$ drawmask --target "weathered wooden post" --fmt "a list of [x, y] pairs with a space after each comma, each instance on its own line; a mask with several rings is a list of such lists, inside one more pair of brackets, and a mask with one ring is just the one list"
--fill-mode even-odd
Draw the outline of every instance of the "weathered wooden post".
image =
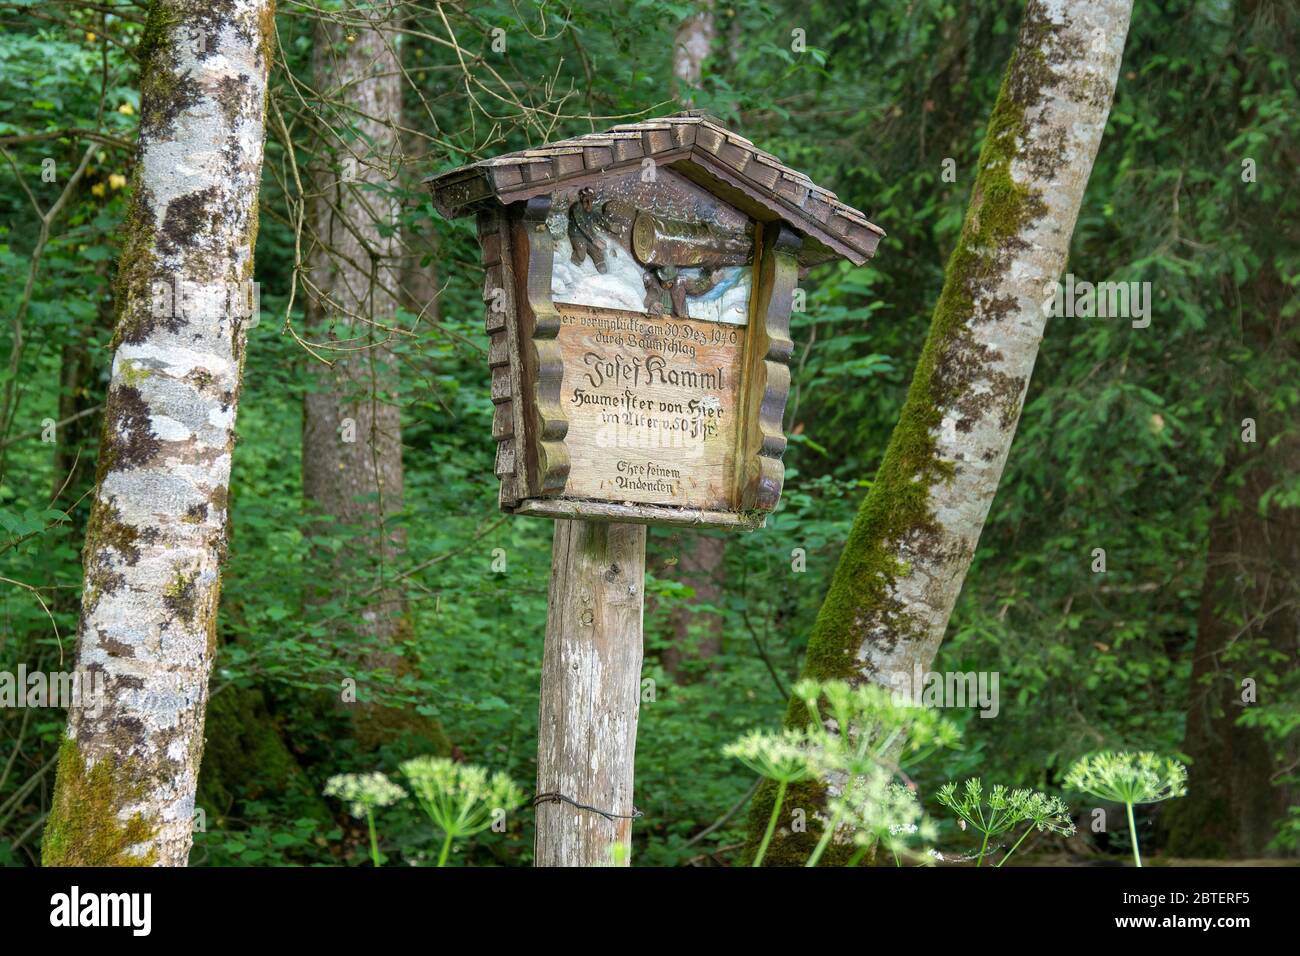
[[446, 217], [476, 213], [483, 266], [500, 507], [507, 512], [556, 519], [540, 707], [536, 861], [538, 866], [626, 864], [631, 835], [633, 766], [640, 697], [645, 525], [758, 529], [778, 503], [783, 483], [783, 416], [789, 385], [789, 320], [800, 270], [840, 257], [861, 265], [874, 251], [883, 232], [832, 194], [696, 110], [496, 157], [429, 178], [435, 206]]
[[619, 846], [618, 860], [627, 860], [633, 816], [633, 770], [640, 695], [644, 561], [646, 530], [644, 525], [561, 519], [556, 521], [542, 678], [539, 721], [536, 848], [537, 866], [608, 865], [611, 861], [610, 847]]

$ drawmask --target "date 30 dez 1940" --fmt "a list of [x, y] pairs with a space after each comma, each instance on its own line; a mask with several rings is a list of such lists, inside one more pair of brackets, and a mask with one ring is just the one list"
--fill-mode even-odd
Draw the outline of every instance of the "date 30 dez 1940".
[[1122, 902], [1126, 904], [1142, 904], [1153, 908], [1167, 904], [1190, 904], [1194, 905], [1213, 904], [1249, 904], [1249, 892], [1194, 891], [1190, 893], [1178, 891], [1172, 891], [1167, 893], [1124, 893]]

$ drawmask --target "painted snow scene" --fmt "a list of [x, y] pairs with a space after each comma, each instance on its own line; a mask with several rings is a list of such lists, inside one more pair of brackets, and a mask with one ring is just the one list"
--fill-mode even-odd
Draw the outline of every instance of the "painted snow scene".
[[643, 184], [637, 175], [580, 189], [568, 196], [558, 196], [547, 223], [554, 242], [552, 298], [557, 303], [702, 320], [740, 326], [747, 325], [752, 284], [753, 224], [743, 216], [669, 171], [659, 169], [658, 178], [671, 176], [681, 184], [666, 204], [663, 191], [653, 194], [637, 186], [654, 186], [654, 178]]

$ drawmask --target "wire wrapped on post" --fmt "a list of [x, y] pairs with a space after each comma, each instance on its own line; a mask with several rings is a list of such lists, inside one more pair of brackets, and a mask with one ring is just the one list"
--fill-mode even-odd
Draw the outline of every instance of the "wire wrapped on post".
[[550, 802], [565, 803], [577, 809], [584, 810], [596, 813], [609, 820], [624, 819], [634, 820], [644, 817], [643, 812], [633, 806], [633, 814], [620, 814], [600, 809], [596, 807], [580, 803], [558, 792], [549, 792], [536, 795], [532, 803], [534, 807], [542, 803]]

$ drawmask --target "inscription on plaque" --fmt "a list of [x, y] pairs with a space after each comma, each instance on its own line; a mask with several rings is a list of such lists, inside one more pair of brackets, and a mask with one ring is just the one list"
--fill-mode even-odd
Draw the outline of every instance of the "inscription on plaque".
[[725, 507], [734, 487], [738, 393], [745, 327], [730, 324], [560, 303], [561, 324], [559, 338], [565, 366], [561, 403], [569, 422], [566, 442], [572, 462], [565, 495], [611, 501], [709, 508]]

